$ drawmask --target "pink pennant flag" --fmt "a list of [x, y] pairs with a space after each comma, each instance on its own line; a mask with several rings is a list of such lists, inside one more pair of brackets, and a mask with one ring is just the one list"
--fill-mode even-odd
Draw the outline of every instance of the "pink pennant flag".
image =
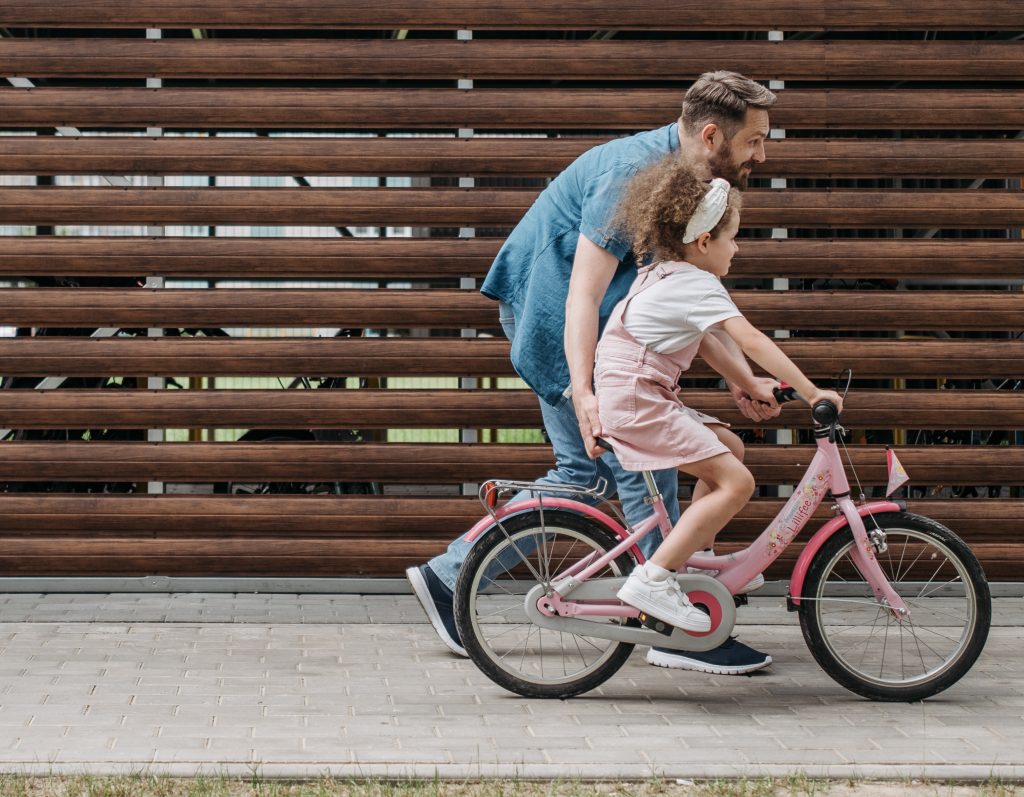
[[909, 481], [909, 477], [905, 470], [893, 451], [887, 445], [886, 449], [888, 470], [888, 482], [886, 496], [890, 496], [895, 490], [905, 483]]

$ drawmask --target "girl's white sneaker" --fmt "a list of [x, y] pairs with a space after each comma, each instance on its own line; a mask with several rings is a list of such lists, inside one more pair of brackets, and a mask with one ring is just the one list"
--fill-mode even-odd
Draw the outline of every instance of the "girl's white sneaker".
[[711, 630], [711, 618], [691, 603], [672, 576], [662, 581], [655, 581], [650, 578], [644, 565], [638, 565], [616, 596], [623, 602], [673, 626], [692, 632], [703, 633]]

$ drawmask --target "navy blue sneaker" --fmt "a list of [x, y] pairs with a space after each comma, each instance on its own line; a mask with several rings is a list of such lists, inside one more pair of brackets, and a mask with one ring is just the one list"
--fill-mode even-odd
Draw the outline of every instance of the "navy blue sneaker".
[[463, 647], [455, 623], [452, 591], [442, 582], [428, 565], [424, 565], [407, 569], [406, 574], [414, 592], [438, 635], [451, 651], [461, 656], [469, 658]]
[[735, 637], [731, 637], [716, 649], [703, 652], [695, 652], [653, 647], [649, 650], [646, 659], [649, 664], [662, 667], [688, 670], [721, 675], [736, 675], [748, 673], [765, 667], [773, 663], [770, 655], [759, 652], [740, 642]]

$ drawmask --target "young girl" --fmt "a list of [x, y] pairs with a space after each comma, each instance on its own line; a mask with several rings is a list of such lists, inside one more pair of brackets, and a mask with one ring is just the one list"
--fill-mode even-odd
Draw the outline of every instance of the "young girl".
[[[658, 162], [639, 173], [627, 187], [617, 222], [630, 235], [638, 260], [650, 256], [659, 262], [640, 270], [628, 296], [616, 306], [596, 351], [595, 384], [603, 435], [613, 442], [616, 457], [627, 471], [675, 468], [698, 478], [690, 506], [647, 564], [637, 566], [617, 596], [624, 602], [670, 624], [698, 633], [710, 630], [710, 617], [692, 605], [673, 578], [693, 554], [711, 546], [716, 534], [748, 502], [756, 483], [742, 462], [743, 443], [718, 420], [684, 406], [677, 395], [678, 379], [698, 353], [728, 380], [744, 385], [746, 376], [736, 370], [724, 344], [709, 331], [719, 325], [754, 362], [796, 388], [812, 404], [825, 399], [843, 408], [838, 394], [816, 388], [777, 346], [743, 317], [720, 282], [738, 249], [735, 240], [739, 225], [740, 195], [723, 179], [703, 183], [681, 159], [673, 157]], [[751, 384], [751, 397], [777, 406], [769, 389]]]

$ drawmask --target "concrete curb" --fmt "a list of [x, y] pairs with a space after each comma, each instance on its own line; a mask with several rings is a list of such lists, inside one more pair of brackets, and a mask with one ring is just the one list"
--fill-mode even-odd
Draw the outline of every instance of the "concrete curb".
[[800, 774], [812, 779], [898, 781], [913, 779], [937, 782], [977, 783], [991, 781], [1024, 783], [1024, 765], [936, 765], [914, 764], [877, 765], [791, 765], [773, 764], [738, 766], [718, 765], [686, 765], [659, 767], [596, 765], [582, 767], [553, 765], [493, 765], [373, 764], [329, 763], [309, 764], [228, 762], [217, 764], [194, 762], [156, 763], [106, 762], [54, 763], [9, 761], [0, 763], [0, 772], [6, 775], [29, 777], [33, 776], [89, 774], [95, 776], [127, 775], [191, 778], [196, 776], [280, 780], [309, 780], [330, 777], [340, 780], [463, 780], [514, 779], [535, 781], [576, 780], [590, 782], [664, 780], [686, 779], [693, 780], [784, 778]]

